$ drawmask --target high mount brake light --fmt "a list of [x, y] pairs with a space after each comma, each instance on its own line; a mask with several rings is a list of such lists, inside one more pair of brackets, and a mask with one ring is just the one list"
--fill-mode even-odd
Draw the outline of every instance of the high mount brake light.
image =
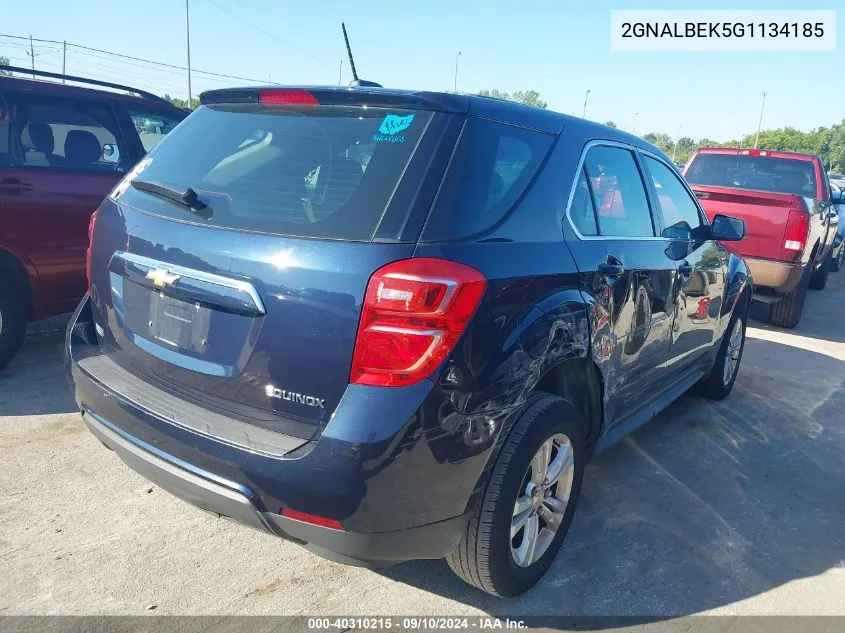
[[259, 91], [259, 103], [265, 105], [319, 105], [317, 99], [308, 91], [296, 89], [268, 89]]
[[416, 383], [430, 375], [452, 350], [478, 307], [486, 287], [486, 280], [480, 272], [468, 266], [447, 260], [428, 258], [420, 258], [393, 262], [375, 272], [368, 283], [354, 350], [350, 383], [383, 386], [403, 386]]

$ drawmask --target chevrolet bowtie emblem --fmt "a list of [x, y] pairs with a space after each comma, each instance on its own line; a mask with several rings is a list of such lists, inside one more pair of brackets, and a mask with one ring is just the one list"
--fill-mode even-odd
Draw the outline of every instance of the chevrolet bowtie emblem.
[[173, 273], [164, 269], [150, 269], [146, 274], [146, 278], [153, 281], [154, 286], [162, 288], [166, 286], [170, 286], [176, 284], [180, 278], [180, 275]]

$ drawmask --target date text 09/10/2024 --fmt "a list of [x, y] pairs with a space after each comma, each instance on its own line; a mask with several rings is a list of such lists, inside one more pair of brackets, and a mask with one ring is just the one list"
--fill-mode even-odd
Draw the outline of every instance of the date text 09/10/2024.
[[458, 629], [468, 630], [525, 629], [527, 624], [522, 620], [503, 619], [487, 616], [478, 617], [346, 617], [324, 618], [309, 618], [307, 624], [308, 630], [321, 631], [357, 629], [384, 630], [390, 629], [409, 630], [435, 630]]

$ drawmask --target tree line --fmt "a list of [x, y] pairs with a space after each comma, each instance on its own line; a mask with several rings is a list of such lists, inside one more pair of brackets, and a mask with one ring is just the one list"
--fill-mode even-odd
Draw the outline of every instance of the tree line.
[[[830, 172], [845, 172], [845, 119], [829, 127], [821, 127], [805, 132], [789, 127], [761, 131], [757, 145], [761, 149], [798, 152], [819, 155]], [[725, 142], [720, 142], [705, 138], [696, 141], [689, 137], [682, 137], [675, 141], [666, 133], [649, 132], [641, 137], [657, 146], [670, 156], [674, 153], [674, 159], [678, 162], [686, 162], [694, 150], [700, 147], [755, 147], [756, 134], [750, 134], [743, 137]]]
[[[845, 119], [829, 127], [822, 127], [806, 132], [789, 127], [775, 129], [761, 130], [757, 146], [761, 149], [798, 152], [819, 155], [829, 171], [845, 173]], [[756, 134], [750, 134], [738, 139], [723, 142], [715, 141], [706, 137], [696, 140], [688, 136], [681, 137], [676, 140], [666, 133], [658, 132], [650, 132], [641, 136], [643, 139], [657, 146], [679, 163], [683, 163], [688, 160], [695, 149], [702, 147], [754, 147]], [[509, 100], [546, 109], [547, 105], [537, 91], [529, 90], [510, 93], [494, 89], [480, 91], [480, 95]], [[614, 121], [608, 121], [604, 124], [614, 128], [618, 127]]]

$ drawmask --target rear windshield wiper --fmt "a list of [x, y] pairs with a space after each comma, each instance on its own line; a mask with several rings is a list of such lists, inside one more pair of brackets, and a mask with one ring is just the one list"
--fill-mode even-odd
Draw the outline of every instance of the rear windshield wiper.
[[197, 192], [193, 188], [152, 180], [148, 181], [135, 179], [131, 183], [132, 187], [140, 191], [142, 191], [165, 198], [182, 206], [194, 213], [206, 219], [210, 218], [212, 214], [211, 208], [199, 200]]

